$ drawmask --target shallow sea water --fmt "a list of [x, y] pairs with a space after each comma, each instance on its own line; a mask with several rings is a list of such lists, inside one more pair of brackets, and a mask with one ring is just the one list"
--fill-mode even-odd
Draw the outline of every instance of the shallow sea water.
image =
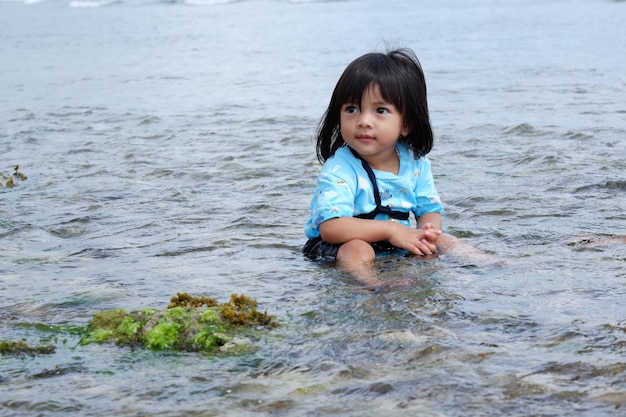
[[[614, 236], [626, 236], [626, 89], [625, 2], [596, 0], [499, 2], [494, 0], [440, 1], [232, 1], [154, 2], [151, 1], [0, 1], [0, 86], [0, 173], [9, 174], [17, 163], [28, 179], [0, 193], [0, 340], [56, 343], [54, 355], [0, 356], [0, 415], [237, 416], [489, 416], [622, 416], [626, 405], [626, 244]], [[352, 59], [371, 50], [384, 50], [385, 44], [412, 47], [421, 59], [427, 78], [436, 149], [430, 154], [439, 191], [446, 206], [445, 229], [491, 255], [486, 261], [447, 254], [431, 261], [396, 256], [378, 260], [375, 267], [383, 280], [409, 279], [409, 285], [374, 294], [333, 266], [308, 261], [299, 253], [317, 171], [312, 133], [339, 75]], [[179, 290], [226, 299], [234, 292], [252, 296], [281, 326], [258, 337], [256, 353], [214, 359], [197, 354], [133, 350], [107, 345], [80, 346], [73, 328], [85, 326], [95, 312], [113, 308], [164, 307]]]

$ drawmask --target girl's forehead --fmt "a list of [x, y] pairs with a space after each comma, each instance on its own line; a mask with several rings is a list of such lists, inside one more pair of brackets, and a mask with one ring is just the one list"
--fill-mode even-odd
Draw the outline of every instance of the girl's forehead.
[[384, 100], [379, 84], [375, 82], [372, 82], [360, 91], [357, 90], [353, 91], [353, 95], [345, 98], [349, 101], [360, 101], [367, 97], [371, 101], [375, 100], [378, 101]]
[[366, 98], [371, 102], [384, 102], [388, 101], [383, 97], [380, 87], [378, 84], [370, 84], [363, 92], [362, 96], [362, 100]]
[[382, 96], [381, 91], [380, 85], [377, 83], [370, 83], [363, 92], [363, 96], [368, 95], [373, 96], [380, 97]]

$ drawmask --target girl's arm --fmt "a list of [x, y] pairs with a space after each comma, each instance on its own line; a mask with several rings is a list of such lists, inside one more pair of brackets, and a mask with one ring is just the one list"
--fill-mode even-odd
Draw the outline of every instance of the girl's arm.
[[[433, 228], [439, 230], [442, 228], [442, 218], [440, 214], [441, 213], [434, 212], [430, 213], [427, 213], [421, 216], [418, 220], [417, 228], [429, 229]], [[459, 241], [454, 237], [450, 235], [441, 233], [438, 237], [435, 243], [437, 249], [440, 253], [448, 251], [452, 249], [459, 244]]]
[[341, 244], [356, 239], [368, 242], [376, 242], [386, 240], [396, 247], [404, 248], [417, 255], [428, 255], [437, 251], [434, 243], [441, 234], [441, 230], [434, 227], [415, 229], [392, 221], [362, 219], [345, 216], [327, 220], [319, 226], [322, 239], [330, 244]]
[[436, 212], [432, 212], [430, 213], [426, 213], [419, 217], [417, 224], [417, 228], [420, 229], [424, 228], [425, 225], [429, 224], [435, 229], [442, 230], [442, 217], [440, 213]]

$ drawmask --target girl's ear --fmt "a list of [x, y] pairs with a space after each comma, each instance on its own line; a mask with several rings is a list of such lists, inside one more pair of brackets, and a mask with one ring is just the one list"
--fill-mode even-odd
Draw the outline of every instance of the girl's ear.
[[409, 134], [411, 130], [410, 127], [405, 125], [402, 130], [401, 133], [402, 136], [405, 137]]

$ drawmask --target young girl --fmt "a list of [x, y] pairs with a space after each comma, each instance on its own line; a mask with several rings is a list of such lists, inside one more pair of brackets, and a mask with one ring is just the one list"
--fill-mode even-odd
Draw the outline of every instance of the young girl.
[[[429, 161], [426, 157], [433, 145], [433, 134], [429, 118], [425, 79], [419, 61], [411, 50], [402, 49], [384, 53], [371, 53], [358, 58], [347, 67], [336, 85], [328, 107], [318, 127], [317, 140], [317, 158], [324, 165], [318, 177], [317, 188], [311, 204], [311, 217], [306, 223], [305, 232], [309, 240], [302, 250], [309, 258], [323, 260], [335, 260], [359, 277], [368, 263], [374, 260], [377, 253], [399, 250], [422, 256], [431, 255], [454, 244], [455, 238], [441, 233], [443, 207], [434, 184]], [[411, 227], [409, 216], [413, 212], [418, 228]]]

